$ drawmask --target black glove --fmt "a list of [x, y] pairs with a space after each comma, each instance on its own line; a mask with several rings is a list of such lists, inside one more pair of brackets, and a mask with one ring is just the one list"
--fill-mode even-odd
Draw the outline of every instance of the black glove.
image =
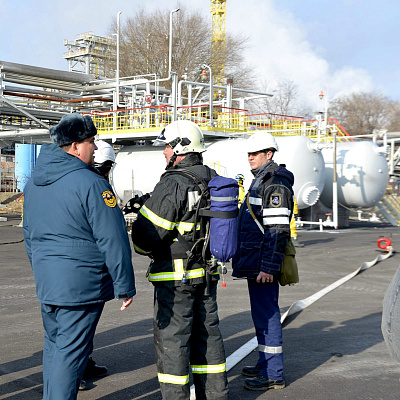
[[148, 193], [145, 194], [141, 196], [135, 195], [135, 197], [130, 199], [125, 205], [122, 210], [124, 214], [134, 213], [136, 214], [138, 213], [140, 209], [147, 200], [147, 199], [151, 197], [152, 196]]

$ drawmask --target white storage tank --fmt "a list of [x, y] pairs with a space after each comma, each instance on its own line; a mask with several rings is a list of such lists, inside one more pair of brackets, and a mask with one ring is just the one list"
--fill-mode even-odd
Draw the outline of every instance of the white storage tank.
[[205, 164], [214, 169], [218, 174], [226, 177], [235, 178], [237, 174], [242, 174], [244, 177], [244, 186], [247, 190], [253, 178], [247, 159], [247, 154], [244, 146], [247, 139], [224, 139], [205, 146], [207, 147], [207, 151], [203, 153], [203, 159]]
[[[385, 149], [376, 145], [371, 141], [362, 141], [358, 142], [351, 142], [337, 143], [337, 181], [338, 203], [346, 207], [363, 208], [368, 208], [377, 204], [384, 194], [389, 182], [388, 165], [386, 159]], [[322, 203], [328, 207], [332, 207], [333, 160], [333, 149], [324, 149], [322, 151], [325, 161], [325, 184], [321, 199]]]
[[[347, 207], [367, 208], [377, 204], [384, 194], [389, 181], [388, 167], [383, 149], [370, 141], [338, 143], [337, 148], [338, 202]], [[322, 202], [328, 207], [332, 207], [332, 181], [333, 171], [332, 162], [333, 152], [331, 148], [318, 151], [318, 144], [303, 136], [276, 137], [280, 152], [275, 153], [274, 160], [279, 164], [286, 164], [287, 168], [295, 174], [294, 190], [298, 201], [299, 209], [303, 209], [315, 204], [320, 196]], [[116, 156], [116, 164], [111, 172], [110, 181], [116, 193], [122, 202], [126, 202], [137, 191], [144, 193], [151, 192], [165, 170], [166, 165], [162, 147], [142, 146], [123, 146]], [[215, 169], [221, 175], [234, 178], [238, 173], [245, 176], [244, 184], [247, 189], [253, 178], [247, 159], [247, 154], [245, 144], [246, 139], [224, 139], [207, 145], [207, 151], [203, 153], [204, 163]]]
[[164, 147], [154, 147], [150, 145], [135, 145], [131, 146], [125, 146], [120, 149], [116, 155], [116, 162], [110, 174], [110, 182], [116, 194], [124, 204], [138, 192], [143, 194], [151, 192], [160, 179], [160, 177], [165, 170], [166, 164], [165, 158], [163, 154]]
[[299, 209], [306, 208], [316, 204], [324, 188], [325, 180], [325, 164], [323, 156], [316, 143], [304, 136], [293, 136], [289, 137], [280, 137], [276, 138], [278, 143], [279, 151], [274, 156], [274, 160], [279, 164], [286, 164], [288, 170], [292, 171], [295, 178], [294, 189]]
[[[293, 172], [295, 178], [294, 191], [297, 198], [299, 209], [305, 208], [314, 205], [320, 196], [324, 186], [324, 171], [325, 169], [323, 157], [321, 153], [314, 142], [307, 138], [302, 136], [293, 136], [289, 137], [276, 137], [279, 150], [274, 156], [274, 161], [280, 164], [285, 164], [288, 169]], [[221, 175], [233, 178], [239, 173], [245, 176], [244, 187], [248, 188], [253, 178], [247, 159], [246, 144], [246, 139], [230, 139], [219, 141], [209, 146], [207, 150], [203, 155], [205, 163], [213, 168]]]

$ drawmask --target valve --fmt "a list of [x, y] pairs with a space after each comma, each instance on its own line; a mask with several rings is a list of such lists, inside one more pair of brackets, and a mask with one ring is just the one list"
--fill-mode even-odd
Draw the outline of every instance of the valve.
[[225, 281], [224, 276], [227, 272], [227, 267], [226, 269], [225, 263], [219, 262], [218, 261], [220, 277], [222, 278], [221, 286], [225, 288], [227, 286], [227, 282]]

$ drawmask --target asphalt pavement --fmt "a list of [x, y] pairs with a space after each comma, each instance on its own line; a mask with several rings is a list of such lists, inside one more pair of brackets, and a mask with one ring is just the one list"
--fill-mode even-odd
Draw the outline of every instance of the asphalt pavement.
[[[392, 256], [361, 273], [324, 296], [304, 310], [287, 319], [283, 329], [286, 389], [266, 392], [252, 392], [243, 388], [243, 378], [240, 372], [243, 366], [256, 364], [257, 352], [253, 351], [228, 372], [231, 400], [249, 399], [344, 400], [388, 400], [400, 398], [400, 365], [390, 358], [380, 330], [383, 296], [399, 264], [400, 256], [395, 252]], [[43, 330], [32, 272], [24, 247], [22, 228], [18, 226], [20, 219], [13, 217], [0, 224], [0, 399], [42, 400], [42, 363]], [[106, 365], [110, 372], [106, 377], [88, 382], [88, 390], [79, 392], [78, 400], [157, 400], [161, 399], [157, 378], [153, 342], [152, 313], [153, 295], [152, 286], [145, 277], [148, 263], [146, 258], [133, 254], [137, 287], [137, 294], [131, 307], [123, 312], [119, 311], [120, 303], [116, 300], [107, 303], [97, 329], [93, 357], [99, 365]], [[299, 241], [305, 245], [298, 249], [297, 257], [300, 273], [300, 283], [294, 286], [281, 288], [280, 304], [282, 313], [294, 302], [308, 297], [356, 270], [364, 261], [371, 261], [384, 252], [377, 247], [378, 237], [392, 237], [394, 250], [400, 249], [400, 229], [384, 224], [353, 222], [350, 228], [339, 230], [299, 230]], [[227, 357], [254, 337], [246, 281], [232, 279], [230, 266], [225, 279], [228, 285], [224, 288], [219, 285], [218, 298], [220, 323]]]

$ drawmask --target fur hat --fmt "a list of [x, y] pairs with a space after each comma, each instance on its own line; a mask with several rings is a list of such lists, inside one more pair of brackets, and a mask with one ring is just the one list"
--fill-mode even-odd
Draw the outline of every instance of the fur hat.
[[95, 136], [97, 134], [97, 130], [93, 122], [91, 117], [88, 115], [81, 116], [79, 113], [70, 113], [63, 116], [58, 125], [50, 127], [50, 137], [52, 142], [57, 145], [61, 147], [61, 146], [68, 145], [74, 142], [78, 142], [83, 140], [87, 138]]

